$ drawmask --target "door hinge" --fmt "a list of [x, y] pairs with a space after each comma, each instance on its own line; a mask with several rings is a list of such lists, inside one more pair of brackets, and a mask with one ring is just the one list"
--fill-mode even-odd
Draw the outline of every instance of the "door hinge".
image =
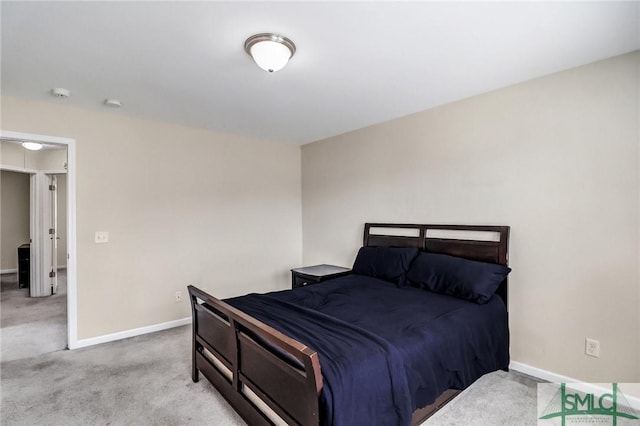
[[49, 233], [50, 235], [54, 235], [55, 233], [55, 228], [49, 228]]
[[54, 185], [49, 185], [49, 189], [50, 191], [54, 191], [56, 190], [56, 186]]
[[56, 272], [52, 270], [49, 274], [50, 279], [51, 278], [56, 277]]

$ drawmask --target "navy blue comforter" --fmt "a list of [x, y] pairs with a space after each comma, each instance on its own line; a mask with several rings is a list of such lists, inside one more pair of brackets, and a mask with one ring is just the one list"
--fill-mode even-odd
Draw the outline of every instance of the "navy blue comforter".
[[225, 300], [230, 304], [318, 351], [324, 384], [321, 399], [321, 423], [328, 425], [409, 425], [413, 410], [430, 404], [447, 388], [464, 389], [483, 374], [507, 367], [509, 362], [507, 313], [501, 299], [496, 296], [483, 305], [414, 288], [399, 288], [385, 281], [358, 275], [350, 275], [319, 284], [261, 295], [253, 294]]

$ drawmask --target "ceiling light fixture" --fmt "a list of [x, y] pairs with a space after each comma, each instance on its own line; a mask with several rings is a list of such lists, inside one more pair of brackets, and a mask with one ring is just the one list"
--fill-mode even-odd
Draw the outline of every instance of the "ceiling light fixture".
[[271, 73], [282, 69], [296, 52], [295, 44], [289, 39], [283, 36], [271, 33], [261, 33], [249, 37], [245, 42], [245, 50], [254, 60], [260, 68]]
[[23, 142], [22, 145], [25, 149], [33, 151], [37, 151], [43, 148], [43, 144], [38, 143], [34, 142]]

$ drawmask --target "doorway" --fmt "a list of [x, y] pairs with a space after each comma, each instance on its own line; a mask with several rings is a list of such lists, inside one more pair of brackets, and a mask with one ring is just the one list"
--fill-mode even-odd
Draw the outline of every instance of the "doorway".
[[[0, 333], [1, 337], [0, 358], [4, 361], [26, 358], [67, 348], [66, 233], [66, 175], [62, 173], [50, 173], [1, 170], [0, 176], [2, 220], [0, 224], [2, 239], [0, 287]], [[45, 223], [52, 232], [48, 235], [49, 243], [39, 251], [32, 250], [33, 230], [39, 221]], [[60, 164], [66, 163], [66, 147], [50, 147], [39, 155], [40, 159], [60, 157]], [[33, 183], [34, 179], [43, 179], [47, 184], [48, 193], [42, 194], [45, 199], [36, 203], [32, 202], [38, 195]], [[35, 284], [35, 272], [41, 270], [46, 277], [40, 277], [39, 288]], [[44, 251], [46, 258], [39, 258]]]
[[[24, 293], [29, 292], [34, 288], [22, 289], [21, 303], [16, 303], [9, 311], [2, 309], [2, 361], [23, 356], [26, 351], [32, 356], [60, 349], [77, 347], [77, 310], [75, 252], [75, 143], [73, 139], [4, 131], [0, 131], [0, 168], [3, 174], [10, 173], [30, 176], [30, 202], [34, 204], [34, 182], [36, 175], [41, 177], [40, 189], [57, 189], [51, 193], [47, 192], [48, 201], [58, 201], [58, 209], [49, 209], [49, 215], [44, 219], [42, 213], [44, 203], [40, 197], [40, 205], [31, 207], [34, 212], [30, 220], [29, 238], [34, 238], [34, 228], [39, 228], [40, 242], [38, 250], [30, 252], [35, 258], [33, 263], [44, 265], [42, 258], [47, 258], [48, 265], [42, 266], [40, 271], [29, 270], [41, 275], [45, 281], [43, 298], [24, 297]], [[63, 154], [38, 156], [23, 151], [20, 144], [25, 141], [43, 143], [47, 148], [40, 152], [57, 151]], [[5, 288], [20, 288], [19, 282], [11, 284], [10, 274], [2, 274], [2, 299], [10, 299]], [[5, 349], [7, 345], [24, 347], [23, 353]], [[4, 265], [1, 272], [8, 272]], [[38, 309], [33, 309], [34, 305], [38, 305]], [[17, 281], [17, 273], [13, 279]]]

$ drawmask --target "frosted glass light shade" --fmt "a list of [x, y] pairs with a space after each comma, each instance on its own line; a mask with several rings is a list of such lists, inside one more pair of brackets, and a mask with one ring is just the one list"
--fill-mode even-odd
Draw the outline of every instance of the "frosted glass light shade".
[[291, 56], [291, 53], [287, 47], [279, 43], [271, 41], [263, 41], [252, 46], [251, 51], [251, 55], [258, 66], [264, 70], [270, 72], [280, 71], [288, 62]]
[[254, 60], [259, 67], [268, 72], [274, 72], [282, 69], [288, 62], [295, 52], [295, 46], [292, 41], [285, 37], [269, 33], [255, 35], [246, 40], [245, 45], [245, 50]]
[[43, 145], [39, 143], [33, 142], [23, 142], [22, 145], [24, 148], [30, 150], [35, 151], [39, 150], [43, 148]]

